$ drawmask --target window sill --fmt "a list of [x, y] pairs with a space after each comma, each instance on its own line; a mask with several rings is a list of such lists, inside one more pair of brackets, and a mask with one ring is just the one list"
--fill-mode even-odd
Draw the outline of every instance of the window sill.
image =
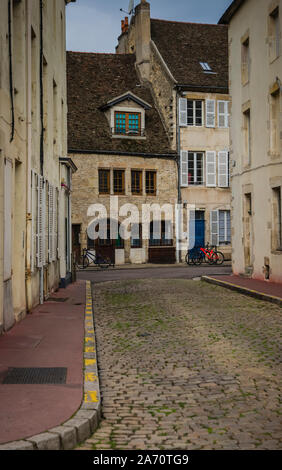
[[115, 139], [119, 139], [136, 140], [146, 140], [146, 137], [142, 136], [134, 135], [130, 136], [124, 135], [112, 135], [112, 138]]
[[282, 247], [280, 248], [278, 248], [274, 250], [271, 250], [271, 253], [275, 255], [282, 255]]

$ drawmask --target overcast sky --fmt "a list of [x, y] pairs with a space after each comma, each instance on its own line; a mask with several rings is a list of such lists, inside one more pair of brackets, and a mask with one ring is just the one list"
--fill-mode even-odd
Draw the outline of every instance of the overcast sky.
[[[67, 50], [86, 52], [105, 52], [114, 53], [117, 42], [117, 38], [120, 34], [121, 30], [121, 21], [127, 14], [119, 10], [122, 9], [128, 11], [129, 0], [76, 0], [76, 2], [68, 4], [66, 8], [67, 34]], [[232, 0], [150, 0], [151, 10], [151, 18], [155, 18], [187, 22], [212, 23], [217, 23], [220, 18], [226, 9], [232, 2]], [[140, 3], [140, 0], [135, 0], [135, 6]]]

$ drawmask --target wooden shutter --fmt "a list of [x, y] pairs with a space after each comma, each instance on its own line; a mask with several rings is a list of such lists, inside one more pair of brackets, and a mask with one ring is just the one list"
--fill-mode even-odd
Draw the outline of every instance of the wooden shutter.
[[45, 262], [45, 234], [44, 230], [45, 226], [45, 208], [44, 185], [44, 181], [42, 176], [38, 176], [38, 180], [37, 193], [38, 197], [37, 212], [37, 251], [36, 255], [37, 259], [37, 267], [42, 268]]
[[181, 151], [180, 158], [180, 183], [182, 187], [187, 187], [188, 185], [188, 151]]
[[218, 210], [214, 210], [210, 212], [210, 236], [211, 244], [214, 245], [218, 246], [219, 242], [219, 212]]
[[10, 279], [12, 274], [12, 208], [13, 200], [12, 202], [13, 188], [13, 165], [11, 160], [5, 158], [4, 161], [4, 257], [4, 281]]
[[53, 258], [55, 261], [58, 257], [58, 189], [54, 187], [54, 197], [53, 216]]
[[216, 152], [214, 151], [207, 151], [206, 154], [206, 186], [209, 187], [216, 187]]
[[179, 101], [179, 125], [182, 126], [187, 126], [187, 99], [185, 98], [180, 98]]
[[221, 187], [228, 187], [229, 185], [229, 177], [228, 152], [226, 151], [221, 151], [219, 152], [218, 153], [218, 186]]
[[54, 211], [55, 213], [55, 206], [56, 190], [53, 185], [49, 185], [49, 198], [48, 219], [48, 234], [49, 238], [48, 243], [49, 250], [48, 248], [49, 260], [50, 262], [55, 260], [56, 258], [55, 241], [55, 216]]
[[218, 101], [218, 127], [221, 128], [225, 128], [229, 127], [229, 108], [228, 110], [229, 102], [227, 101]]
[[210, 127], [214, 128], [215, 126], [215, 100], [206, 99], [206, 127]]
[[37, 228], [36, 230], [37, 224], [36, 226], [37, 220], [37, 197], [38, 199], [37, 192], [37, 176], [36, 174], [32, 169], [31, 174], [31, 213], [32, 218], [31, 225], [31, 272], [34, 272], [35, 262], [36, 256], [35, 258], [36, 252], [36, 240]]

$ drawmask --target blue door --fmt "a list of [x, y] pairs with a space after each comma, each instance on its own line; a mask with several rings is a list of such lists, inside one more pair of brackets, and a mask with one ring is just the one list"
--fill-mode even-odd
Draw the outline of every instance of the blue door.
[[191, 249], [194, 247], [204, 247], [205, 245], [205, 212], [203, 211], [191, 211], [190, 214], [190, 225], [189, 248]]

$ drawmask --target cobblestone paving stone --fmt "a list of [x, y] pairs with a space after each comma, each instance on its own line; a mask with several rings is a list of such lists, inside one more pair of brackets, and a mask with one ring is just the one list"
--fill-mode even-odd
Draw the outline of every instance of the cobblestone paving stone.
[[192, 280], [157, 280], [153, 279], [103, 283], [94, 286], [94, 309], [103, 418], [97, 431], [79, 449], [191, 450], [198, 449], [281, 449], [282, 434], [280, 385], [281, 381], [281, 307], [231, 292], [223, 288]]

